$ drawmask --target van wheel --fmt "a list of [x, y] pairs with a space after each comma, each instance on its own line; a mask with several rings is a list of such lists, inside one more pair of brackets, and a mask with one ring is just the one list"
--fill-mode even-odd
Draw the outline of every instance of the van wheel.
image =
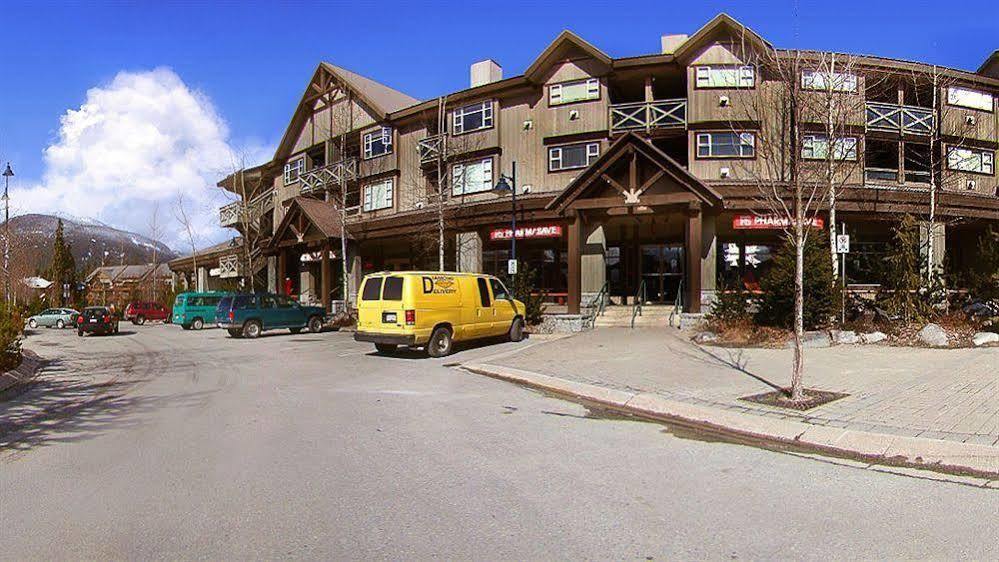
[[309, 332], [313, 333], [317, 333], [321, 332], [323, 325], [323, 320], [318, 316], [312, 316], [308, 321], [307, 325]]
[[437, 358], [444, 357], [450, 354], [452, 350], [452, 334], [450, 329], [442, 326], [435, 329], [432, 334], [426, 348], [427, 354], [431, 357]]
[[377, 343], [376, 342], [375, 347], [378, 353], [386, 355], [389, 354], [394, 353], [397, 347], [395, 344]]
[[65, 326], [64, 320], [60, 319], [56, 321], [56, 328], [60, 329], [60, 330], [64, 328]]
[[242, 330], [237, 328], [228, 328], [227, 331], [230, 337], [235, 338], [241, 338], [242, 336]]
[[255, 320], [250, 320], [243, 325], [242, 331], [242, 335], [248, 339], [252, 339], [256, 338], [260, 336], [262, 332], [262, 326], [260, 322]]
[[523, 340], [524, 336], [524, 321], [520, 318], [516, 318], [513, 322], [509, 331], [508, 336], [509, 341], [514, 342], [518, 342]]
[[145, 317], [142, 315], [140, 315], [135, 318], [134, 323], [137, 325], [143, 325], [145, 322]]
[[191, 326], [194, 330], [199, 330], [203, 329], [204, 325], [203, 319], [199, 318], [195, 318], [192, 323]]

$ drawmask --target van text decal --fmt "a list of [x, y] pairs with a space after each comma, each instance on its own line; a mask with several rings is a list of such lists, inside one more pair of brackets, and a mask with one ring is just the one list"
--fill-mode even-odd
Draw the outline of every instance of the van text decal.
[[427, 276], [422, 277], [423, 290], [424, 294], [433, 294], [440, 295], [455, 294], [456, 292], [454, 277], [441, 275]]

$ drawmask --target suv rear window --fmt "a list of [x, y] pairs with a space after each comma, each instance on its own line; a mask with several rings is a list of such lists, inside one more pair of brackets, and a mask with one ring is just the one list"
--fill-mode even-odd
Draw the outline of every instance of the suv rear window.
[[251, 308], [255, 305], [255, 297], [252, 295], [239, 295], [234, 298], [233, 308], [239, 310]]
[[223, 297], [217, 305], [217, 309], [227, 310], [231, 307], [233, 298], [231, 297]]
[[372, 278], [368, 278], [363, 287], [361, 299], [367, 301], [377, 301], [380, 297], [383, 277], [374, 277]]
[[404, 279], [400, 277], [387, 277], [384, 282], [384, 286], [382, 296], [382, 300], [402, 301], [403, 283]]

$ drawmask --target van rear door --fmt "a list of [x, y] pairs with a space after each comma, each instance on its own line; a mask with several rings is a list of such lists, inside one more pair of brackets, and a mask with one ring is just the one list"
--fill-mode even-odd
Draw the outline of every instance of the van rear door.
[[381, 298], [381, 294], [384, 276], [369, 276], [365, 278], [362, 288], [359, 292], [358, 313], [358, 329], [361, 331], [379, 331], [381, 324], [381, 315], [382, 309]]

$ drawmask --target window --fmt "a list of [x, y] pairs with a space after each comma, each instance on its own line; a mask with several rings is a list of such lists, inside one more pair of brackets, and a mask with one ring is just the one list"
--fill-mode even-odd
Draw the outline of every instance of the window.
[[386, 277], [384, 283], [384, 287], [382, 296], [383, 300], [398, 301], [402, 301], [403, 285], [403, 277]]
[[695, 83], [697, 88], [733, 88], [740, 87], [753, 88], [755, 81], [755, 69], [751, 66], [725, 66], [721, 67], [699, 66], [695, 68]]
[[297, 303], [291, 299], [285, 296], [278, 296], [276, 300], [277, 302], [277, 307], [281, 309], [291, 309], [296, 307]]
[[[814, 159], [825, 160], [829, 155], [829, 147], [830, 143], [828, 137], [824, 135], [804, 135], [802, 139], [802, 158], [807, 159]], [[832, 143], [832, 151], [833, 159], [838, 160], [857, 160], [857, 145], [858, 139], [855, 137], [835, 137]]]
[[984, 174], [993, 175], [995, 170], [994, 152], [982, 150], [966, 148], [950, 147], [948, 151], [947, 161], [949, 169]]
[[590, 79], [559, 83], [549, 86], [549, 105], [555, 105], [566, 104], [580, 101], [595, 100], [600, 98], [600, 93], [599, 80], [595, 78]]
[[957, 87], [949, 87], [947, 93], [948, 103], [952, 105], [993, 112], [994, 99], [991, 94], [969, 89]]
[[741, 133], [727, 132], [715, 132], [713, 133], [698, 133], [696, 139], [696, 155], [700, 158], [749, 158], [755, 156], [755, 134], [746, 132]]
[[300, 176], [305, 170], [305, 157], [300, 157], [285, 164], [284, 169], [284, 184], [286, 185], [294, 183], [298, 181]]
[[486, 101], [479, 103], [473, 104], [456, 109], [453, 114], [453, 133], [459, 134], [476, 130], [491, 128], [493, 125], [493, 101]]
[[392, 149], [392, 129], [389, 127], [383, 127], [379, 130], [364, 134], [363, 139], [364, 158], [368, 159], [386, 154], [391, 153]]
[[512, 298], [507, 290], [503, 284], [497, 279], [490, 279], [489, 282], [492, 289], [493, 295], [494, 300], [508, 300]]
[[486, 308], [491, 306], [491, 300], [487, 283], [486, 284], [486, 279], [482, 277], [478, 277], [477, 282], [480, 299], [481, 308], [482, 307]]
[[256, 297], [252, 295], [240, 295], [236, 296], [233, 304], [233, 308], [239, 310], [250, 309], [256, 306]]
[[262, 295], [260, 298], [261, 302], [260, 307], [262, 309], [277, 309], [277, 300], [274, 296], [268, 295]]
[[365, 283], [361, 295], [361, 299], [365, 301], [378, 301], [380, 298], [383, 277], [369, 277]]
[[493, 158], [487, 158], [479, 161], [457, 164], [452, 167], [452, 194], [456, 196], [461, 195], [488, 191], [492, 189], [493, 177], [492, 170]]
[[829, 90], [843, 92], [857, 92], [858, 88], [858, 79], [856, 75], [849, 73], [827, 72], [805, 70], [802, 73], [802, 89], [826, 91]]
[[363, 211], [371, 211], [393, 207], [393, 179], [390, 178], [363, 186]]
[[592, 143], [583, 143], [549, 148], [549, 171], [554, 171], [583, 168], [591, 164], [600, 155], [600, 145], [597, 141]]

